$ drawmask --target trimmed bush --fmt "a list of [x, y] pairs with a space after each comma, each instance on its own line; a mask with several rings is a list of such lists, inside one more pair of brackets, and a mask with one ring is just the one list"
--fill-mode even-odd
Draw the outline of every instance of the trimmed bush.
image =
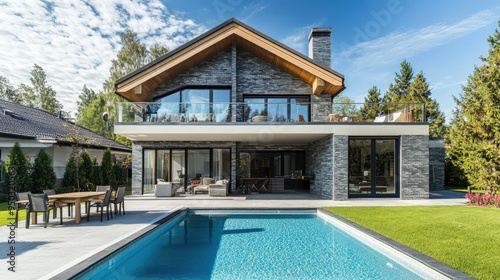
[[53, 161], [50, 155], [45, 152], [45, 149], [40, 149], [40, 150], [35, 159], [31, 176], [33, 184], [31, 191], [33, 193], [40, 193], [46, 189], [51, 189], [55, 188], [55, 185], [57, 180], [55, 172], [53, 166]]

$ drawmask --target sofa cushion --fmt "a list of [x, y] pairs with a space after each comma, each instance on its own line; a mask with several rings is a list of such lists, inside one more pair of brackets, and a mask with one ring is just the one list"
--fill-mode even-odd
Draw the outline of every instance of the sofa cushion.
[[213, 179], [211, 178], [203, 178], [202, 183], [204, 185], [208, 185], [212, 183]]

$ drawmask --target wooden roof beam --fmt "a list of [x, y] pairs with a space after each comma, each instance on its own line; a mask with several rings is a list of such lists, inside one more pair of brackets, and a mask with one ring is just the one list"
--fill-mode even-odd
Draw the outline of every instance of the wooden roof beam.
[[316, 77], [313, 82], [312, 85], [312, 90], [315, 95], [318, 95], [322, 93], [325, 87], [325, 81], [320, 78]]

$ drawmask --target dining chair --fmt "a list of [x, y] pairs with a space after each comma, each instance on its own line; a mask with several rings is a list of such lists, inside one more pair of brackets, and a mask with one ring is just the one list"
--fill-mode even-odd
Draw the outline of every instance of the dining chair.
[[88, 205], [87, 216], [87, 221], [91, 220], [90, 219], [90, 212], [91, 214], [90, 208], [92, 207], [96, 207], [98, 210], [100, 207], [101, 219], [101, 223], [103, 220], [103, 212], [104, 208], [106, 208], [107, 218], [108, 221], [111, 213], [111, 218], [113, 218], [112, 215], [112, 211], [110, 214], [110, 202], [111, 190], [107, 190], [103, 200], [101, 201], [97, 201], [93, 203]]
[[[71, 203], [57, 202], [57, 205], [56, 204], [56, 202], [54, 202], [54, 206], [61, 206], [61, 207], [66, 206], [68, 206], [68, 217], [71, 217], [72, 211], [72, 207], [73, 203]], [[53, 195], [57, 194], [56, 193], [54, 189], [46, 189], [48, 190], [43, 190], [43, 193], [47, 194], [47, 196]], [[56, 218], [57, 216], [57, 211], [54, 211], [53, 216], [53, 218]]]
[[[124, 199], [125, 187], [118, 187], [115, 198], [110, 201], [114, 206], [116, 210], [116, 206], [118, 203], [118, 214], [121, 215], [122, 209], [123, 207], [123, 214], [125, 214], [124, 201]], [[115, 213], [116, 215], [116, 212]]]
[[26, 228], [29, 229], [29, 222], [31, 213], [36, 213], [43, 212], [43, 218], [45, 223], [44, 227], [46, 229], [49, 218], [49, 213], [52, 209], [52, 211], [57, 211], [57, 208], [61, 209], [60, 210], [60, 224], [63, 225], [62, 212], [62, 207], [57, 207], [52, 206], [54, 205], [49, 205], [48, 200], [48, 195], [44, 193], [40, 194], [28, 194], [28, 198], [29, 202], [27, 211], [26, 216]]
[[[15, 224], [16, 229], [18, 226], [18, 214], [20, 210], [25, 210], [25, 212], [27, 212], [29, 203], [16, 203], [16, 207]], [[29, 192], [17, 192], [15, 193], [16, 197], [16, 202], [23, 200], [29, 200], [28, 195], [31, 193]]]

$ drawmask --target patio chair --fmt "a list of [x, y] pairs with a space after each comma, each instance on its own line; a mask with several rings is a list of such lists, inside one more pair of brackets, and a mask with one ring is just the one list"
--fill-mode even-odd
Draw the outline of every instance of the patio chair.
[[60, 210], [60, 224], [63, 225], [62, 212], [62, 207], [54, 207], [53, 205], [48, 205], [48, 195], [44, 193], [40, 194], [28, 194], [28, 198], [29, 202], [28, 209], [26, 215], [26, 228], [29, 229], [29, 222], [31, 213], [36, 213], [43, 212], [43, 218], [45, 223], [44, 227], [46, 229], [49, 218], [49, 213], [52, 209], [52, 211], [57, 211], [57, 208], [61, 209]]
[[101, 219], [101, 223], [103, 220], [103, 211], [105, 207], [106, 209], [107, 215], [107, 219], [108, 221], [111, 214], [111, 219], [112, 217], [112, 212], [110, 213], [110, 202], [111, 190], [107, 190], [103, 201], [98, 201], [88, 205], [87, 216], [87, 221], [91, 220], [90, 219], [90, 212], [91, 214], [90, 208], [92, 207], [96, 207], [98, 210], [100, 207]]
[[[25, 210], [27, 213], [28, 207], [28, 203], [23, 204], [17, 203], [16, 203], [16, 207], [15, 224], [16, 229], [18, 226], [18, 212], [21, 210]], [[16, 197], [16, 202], [19, 201], [24, 200], [29, 200], [28, 195], [31, 193], [29, 192], [21, 192], [19, 193], [17, 192], [15, 193]]]
[[[116, 205], [118, 204], [118, 214], [121, 215], [122, 209], [123, 207], [123, 214], [125, 214], [124, 203], [124, 199], [125, 187], [119, 187], [117, 191], [115, 199], [111, 200], [110, 203], [114, 204], [116, 210]], [[116, 211], [114, 212], [117, 213]]]
[[[68, 217], [71, 217], [72, 211], [72, 207], [73, 203], [70, 203], [58, 202], [58, 206], [62, 206], [60, 207], [67, 206], [68, 206]], [[57, 194], [56, 193], [54, 189], [46, 189], [48, 190], [43, 190], [43, 193], [47, 194], [47, 196], [53, 195]], [[57, 211], [54, 211], [54, 217], [52, 218], [56, 218], [57, 216]], [[57, 205], [54, 204], [54, 206], [57, 206]]]
[[258, 193], [265, 192], [269, 192], [269, 189], [268, 191], [267, 186], [269, 182], [269, 178], [266, 178], [260, 186], [258, 190], [260, 192]]

